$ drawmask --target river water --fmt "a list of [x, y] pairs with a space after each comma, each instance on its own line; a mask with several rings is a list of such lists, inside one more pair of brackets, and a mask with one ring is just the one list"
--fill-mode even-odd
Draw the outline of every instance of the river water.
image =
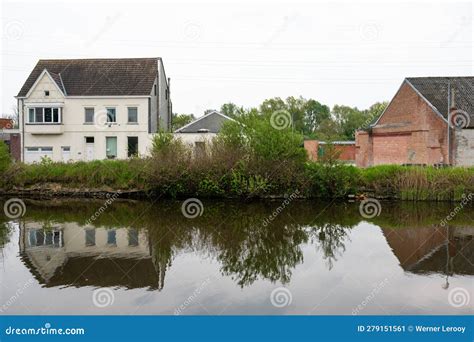
[[360, 203], [286, 200], [248, 202], [216, 201], [189, 202], [179, 201], [124, 201], [112, 199], [107, 203], [102, 200], [35, 201], [25, 199], [20, 218], [2, 215], [0, 234], [0, 314], [131, 314], [202, 315], [259, 314], [343, 315], [398, 314], [473, 314], [474, 288], [474, 208], [468, 205], [461, 208], [455, 204], [396, 202], [381, 202], [376, 212], [369, 215], [360, 211]]

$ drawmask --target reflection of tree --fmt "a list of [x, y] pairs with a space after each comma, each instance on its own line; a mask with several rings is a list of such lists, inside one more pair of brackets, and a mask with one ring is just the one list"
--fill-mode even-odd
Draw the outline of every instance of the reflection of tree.
[[348, 234], [350, 227], [346, 227], [339, 225], [331, 223], [326, 223], [312, 229], [313, 238], [317, 239], [320, 242], [316, 249], [321, 250], [323, 256], [325, 260], [326, 258], [329, 270], [331, 270], [338, 257], [342, 255], [345, 251], [345, 240], [349, 239]]
[[9, 226], [7, 222], [0, 222], [0, 248], [4, 248], [2, 247], [9, 242], [10, 230]]
[[164, 286], [165, 275], [166, 271], [171, 265], [173, 257], [172, 244], [170, 240], [171, 235], [167, 234], [168, 232], [161, 231], [161, 232], [148, 230], [150, 251], [152, 259], [153, 264], [156, 273], [158, 277], [158, 284], [156, 284], [158, 290], [161, 290]]
[[[342, 217], [340, 206], [326, 208], [328, 204], [294, 201], [265, 226], [264, 222], [281, 205], [281, 201], [267, 202], [256, 202], [244, 204], [233, 202], [212, 202], [204, 203], [204, 214], [194, 219], [185, 218], [181, 212], [181, 201], [161, 203], [143, 214], [141, 203], [128, 202], [124, 203], [117, 201], [93, 222], [93, 225], [114, 228], [118, 225], [147, 230], [150, 252], [158, 280], [157, 289], [163, 288], [165, 273], [170, 266], [176, 253], [189, 252], [199, 253], [218, 260], [221, 264], [221, 273], [231, 277], [242, 287], [250, 285], [258, 279], [266, 279], [275, 282], [289, 283], [293, 268], [303, 261], [302, 244], [307, 242], [313, 231], [319, 231], [326, 236], [321, 242], [325, 257], [334, 262], [337, 249], [343, 247], [344, 231], [341, 225], [327, 223], [338, 222], [348, 227], [358, 222], [357, 210]], [[27, 214], [43, 220], [53, 218], [56, 222], [77, 218], [77, 222], [82, 222], [93, 214], [102, 203], [98, 201], [87, 204], [74, 203], [77, 207], [73, 213], [69, 210], [70, 206], [38, 209], [31, 205]], [[309, 226], [323, 227], [309, 230]]]
[[226, 275], [231, 275], [241, 287], [246, 286], [251, 284], [260, 277], [273, 281], [280, 281], [283, 283], [289, 283], [292, 274], [291, 270], [299, 263], [303, 262], [303, 255], [299, 245], [307, 240], [306, 233], [297, 225], [288, 225], [282, 226], [270, 225], [266, 227], [260, 226], [255, 226], [251, 227], [242, 235], [242, 239], [238, 242], [234, 241], [222, 249], [218, 257], [222, 264], [222, 272]]

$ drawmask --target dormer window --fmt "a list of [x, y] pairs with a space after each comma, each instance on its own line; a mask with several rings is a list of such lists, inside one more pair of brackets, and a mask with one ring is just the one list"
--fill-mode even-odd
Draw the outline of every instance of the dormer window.
[[47, 98], [50, 94], [49, 90], [45, 90], [44, 93], [44, 94]]

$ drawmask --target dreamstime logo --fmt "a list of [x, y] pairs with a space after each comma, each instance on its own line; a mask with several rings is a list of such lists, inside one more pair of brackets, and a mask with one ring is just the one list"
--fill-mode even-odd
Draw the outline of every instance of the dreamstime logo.
[[194, 302], [199, 294], [203, 291], [205, 287], [211, 283], [211, 279], [207, 278], [206, 280], [201, 283], [185, 301], [180, 306], [175, 309], [174, 313], [175, 315], [179, 315], [190, 305]]
[[105, 130], [108, 126], [106, 125], [110, 124], [108, 121], [108, 115], [107, 110], [100, 110], [94, 114], [94, 124], [95, 128], [102, 130]]
[[21, 217], [25, 214], [26, 210], [26, 206], [25, 204], [21, 199], [17, 198], [13, 198], [8, 200], [4, 203], [4, 212], [6, 216], [12, 219], [16, 219]]
[[4, 34], [6, 39], [13, 40], [17, 40], [21, 39], [24, 33], [24, 27], [22, 22], [18, 21], [9, 21], [4, 27]]
[[111, 196], [107, 195], [107, 199], [101, 207], [85, 222], [86, 225], [90, 225], [93, 222], [115, 201], [119, 196], [119, 194], [117, 193], [115, 193]]
[[467, 128], [470, 124], [470, 120], [471, 120], [470, 116], [466, 111], [460, 110], [456, 110], [451, 113], [451, 117], [450, 122], [452, 128], [458, 129], [462, 129]]
[[292, 119], [291, 115], [288, 111], [284, 110], [278, 110], [274, 112], [273, 112], [271, 116], [270, 121], [272, 127], [278, 130], [286, 129], [292, 125]]
[[34, 282], [33, 278], [30, 278], [30, 279], [17, 289], [15, 293], [9, 298], [7, 300], [4, 304], [0, 306], [0, 312], [4, 312], [18, 300], [26, 291], [30, 286], [34, 284]]
[[474, 199], [474, 193], [470, 193], [467, 195], [463, 195], [460, 204], [455, 207], [446, 217], [446, 218], [441, 221], [440, 224], [444, 228], [457, 214], [463, 210], [466, 205]]
[[360, 25], [359, 28], [359, 33], [363, 40], [368, 41], [374, 41], [378, 39], [380, 32], [380, 25], [374, 22], [368, 22], [370, 23], [365, 23]]
[[470, 302], [470, 294], [465, 288], [457, 287], [455, 288], [454, 288], [449, 292], [448, 299], [449, 304], [454, 307], [457, 308], [464, 306], [467, 306]]
[[292, 301], [292, 295], [289, 289], [288, 289], [284, 287], [278, 287], [272, 291], [270, 296], [270, 300], [273, 306], [280, 308], [291, 305]]
[[193, 22], [187, 22], [184, 27], [183, 33], [186, 40], [197, 40], [201, 35], [202, 31], [202, 27], [199, 23]]
[[92, 299], [93, 303], [96, 307], [103, 308], [112, 305], [114, 302], [115, 297], [113, 292], [111, 289], [107, 288], [101, 288], [93, 291]]
[[95, 42], [106, 32], [111, 29], [112, 25], [116, 22], [121, 15], [121, 13], [117, 13], [113, 16], [106, 16], [105, 18], [105, 22], [102, 27], [93, 38], [86, 42], [85, 46], [87, 47], [91, 45]]
[[358, 315], [361, 311], [365, 309], [365, 308], [376, 296], [388, 283], [390, 279], [386, 278], [385, 279], [376, 285], [360, 304], [352, 310], [352, 315]]
[[289, 195], [276, 210], [272, 212], [273, 213], [263, 220], [263, 226], [265, 227], [275, 219], [291, 202], [293, 200], [297, 198], [299, 194], [299, 190], [296, 190], [296, 191]]
[[373, 218], [380, 215], [382, 208], [380, 203], [377, 199], [369, 198], [362, 201], [359, 206], [359, 211], [362, 217], [366, 218], [367, 219]]
[[182, 204], [181, 208], [182, 214], [187, 218], [193, 219], [197, 217], [202, 215], [204, 211], [204, 207], [202, 203], [199, 199], [195, 198], [190, 198], [186, 200]]

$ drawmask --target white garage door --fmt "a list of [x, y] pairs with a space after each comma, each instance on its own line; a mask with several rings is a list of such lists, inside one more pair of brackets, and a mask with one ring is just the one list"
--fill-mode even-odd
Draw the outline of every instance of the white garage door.
[[51, 147], [29, 147], [25, 148], [25, 163], [29, 163], [40, 162], [42, 157], [47, 157], [51, 159], [52, 159], [53, 155], [53, 148]]

